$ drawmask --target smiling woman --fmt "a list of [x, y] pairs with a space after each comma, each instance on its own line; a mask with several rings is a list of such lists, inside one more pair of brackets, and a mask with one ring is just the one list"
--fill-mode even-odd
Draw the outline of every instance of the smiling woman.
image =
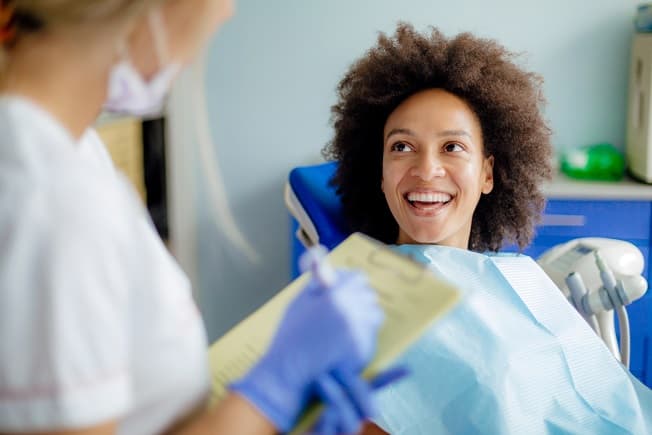
[[540, 183], [550, 176], [550, 132], [541, 114], [541, 79], [513, 62], [514, 56], [495, 42], [464, 34], [448, 39], [435, 29], [429, 34], [418, 34], [410, 25], [401, 24], [392, 38], [381, 34], [377, 44], [352, 66], [339, 85], [339, 101], [333, 108], [335, 136], [325, 153], [340, 163], [334, 180], [351, 228], [396, 246], [392, 248], [422, 263], [429, 270], [467, 292], [457, 309], [431, 327], [396, 363], [408, 367], [412, 376], [378, 394], [379, 415], [365, 427], [364, 435], [456, 433], [511, 434], [534, 433], [652, 433], [652, 392], [641, 387], [612, 355], [536, 263], [525, 255], [489, 253], [512, 241], [524, 248], [529, 242], [544, 202]]
[[430, 243], [481, 251], [497, 251], [506, 243], [515, 243], [522, 247], [528, 245], [544, 202], [540, 183], [550, 177], [550, 132], [540, 112], [543, 101], [540, 76], [521, 69], [513, 60], [515, 56], [495, 42], [463, 33], [449, 40], [434, 28], [430, 34], [419, 34], [408, 24], [400, 24], [394, 36], [380, 35], [377, 45], [354, 64], [339, 84], [339, 102], [332, 108], [335, 131], [334, 139], [324, 150], [325, 156], [340, 162], [334, 181], [352, 231], [360, 231], [387, 243]]
[[428, 243], [467, 249], [474, 211], [481, 195], [490, 193], [493, 188], [493, 156], [485, 156], [481, 126], [474, 112], [463, 100], [448, 92], [438, 89], [428, 89], [414, 94], [399, 105], [388, 118], [385, 127], [382, 180], [381, 186], [388, 205], [399, 226], [397, 244], [414, 243]]
[[[539, 185], [550, 176], [550, 132], [541, 114], [541, 79], [512, 62], [513, 55], [495, 42], [464, 34], [448, 40], [436, 29], [429, 35], [418, 34], [410, 25], [400, 24], [394, 37], [380, 36], [377, 45], [353, 65], [339, 85], [339, 101], [333, 108], [335, 137], [324, 153], [340, 163], [334, 179], [350, 228], [394, 245], [461, 288], [474, 289], [474, 297], [436, 328], [431, 328], [401, 361], [412, 370], [412, 379], [382, 395], [378, 425], [368, 423], [364, 435], [391, 433], [522, 433], [528, 426], [499, 416], [509, 415], [515, 404], [502, 399], [502, 385], [514, 383], [515, 396], [541, 403], [542, 417], [549, 405], [538, 396], [548, 394], [552, 401], [565, 399], [566, 389], [545, 394], [533, 380], [524, 382], [503, 367], [522, 364], [502, 339], [533, 360], [542, 362], [546, 357], [514, 336], [513, 331], [533, 330], [532, 323], [515, 312], [509, 290], [501, 294], [504, 277], [498, 271], [493, 282], [488, 257], [466, 251], [497, 251], [508, 241], [527, 246], [544, 202]], [[458, 337], [464, 337], [464, 348], [483, 350], [489, 364], [457, 349]], [[496, 417], [482, 429], [475, 425], [478, 409]], [[506, 322], [499, 324], [482, 316], [488, 307]]]

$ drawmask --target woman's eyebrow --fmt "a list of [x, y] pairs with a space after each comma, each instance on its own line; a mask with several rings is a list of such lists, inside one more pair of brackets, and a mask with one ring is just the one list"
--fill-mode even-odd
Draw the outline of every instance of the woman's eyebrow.
[[472, 137], [470, 133], [468, 131], [464, 130], [445, 130], [440, 132], [436, 135], [439, 137], [454, 136], [466, 136], [470, 138]]
[[[471, 134], [465, 130], [444, 130], [437, 133], [437, 137], [461, 136], [465, 136], [469, 138], [472, 138]], [[416, 136], [416, 134], [411, 130], [407, 128], [394, 128], [388, 132], [387, 136], [386, 136], [385, 140], [388, 140], [391, 136], [399, 134], [404, 134], [410, 136]]]
[[416, 135], [412, 130], [405, 128], [395, 128], [391, 130], [388, 133], [385, 140], [389, 139], [392, 136], [398, 134], [403, 134], [411, 136], [416, 136]]

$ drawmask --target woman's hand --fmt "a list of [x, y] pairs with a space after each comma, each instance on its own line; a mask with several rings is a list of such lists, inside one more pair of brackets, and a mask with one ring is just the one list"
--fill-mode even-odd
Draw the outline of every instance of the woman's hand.
[[339, 271], [333, 285], [327, 288], [314, 278], [289, 306], [267, 353], [245, 377], [230, 388], [244, 396], [258, 408], [282, 431], [288, 431], [308, 402], [315, 394], [316, 380], [334, 370], [342, 370], [353, 376], [358, 376], [375, 351], [376, 337], [384, 317], [374, 291], [368, 285], [365, 277], [358, 273]]
[[311, 431], [311, 435], [364, 434], [370, 435], [386, 433], [373, 423], [364, 423], [377, 413], [372, 399], [374, 392], [408, 375], [408, 370], [403, 367], [396, 367], [377, 375], [372, 381], [367, 381], [349, 372], [338, 369], [327, 375], [323, 375], [317, 382], [317, 393], [320, 399], [325, 404], [325, 409], [319, 421]]

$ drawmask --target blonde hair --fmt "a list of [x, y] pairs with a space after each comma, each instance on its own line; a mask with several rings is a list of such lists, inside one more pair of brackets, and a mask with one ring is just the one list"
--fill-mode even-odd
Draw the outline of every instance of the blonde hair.
[[7, 64], [8, 50], [21, 36], [31, 33], [35, 33], [48, 29], [60, 27], [72, 27], [87, 24], [126, 20], [138, 16], [149, 8], [169, 0], [5, 0], [6, 6], [13, 10], [13, 18], [12, 23], [15, 35], [9, 43], [0, 44], [0, 75]]
[[38, 23], [41, 27], [49, 27], [61, 25], [74, 25], [92, 21], [99, 21], [136, 16], [148, 8], [166, 0], [9, 0], [8, 5], [13, 8], [18, 19], [18, 29], [20, 33], [21, 19], [34, 24]]

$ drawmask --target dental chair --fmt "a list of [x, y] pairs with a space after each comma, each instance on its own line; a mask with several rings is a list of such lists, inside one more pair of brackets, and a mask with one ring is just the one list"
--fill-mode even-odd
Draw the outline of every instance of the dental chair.
[[[596, 333], [601, 337], [616, 359], [629, 366], [630, 354], [640, 358], [646, 350], [640, 349], [630, 352], [630, 340], [629, 321], [625, 307], [643, 296], [647, 289], [647, 281], [641, 276], [644, 270], [644, 260], [640, 250], [630, 243], [618, 240], [599, 238], [585, 238], [571, 240], [546, 251], [536, 260]], [[341, 203], [330, 181], [338, 167], [336, 161], [295, 168], [290, 173], [285, 189], [285, 203], [292, 217], [291, 264], [293, 278], [299, 275], [297, 263], [299, 257], [305, 248], [320, 243], [331, 250], [351, 233], [343, 216]], [[652, 323], [648, 329], [633, 333], [646, 334], [645, 340], [636, 340], [648, 344], [652, 339]], [[652, 377], [642, 380], [652, 387]], [[643, 319], [634, 324], [648, 325], [647, 321]], [[618, 318], [618, 326], [614, 321], [614, 311]], [[515, 248], [507, 248], [507, 253]]]

